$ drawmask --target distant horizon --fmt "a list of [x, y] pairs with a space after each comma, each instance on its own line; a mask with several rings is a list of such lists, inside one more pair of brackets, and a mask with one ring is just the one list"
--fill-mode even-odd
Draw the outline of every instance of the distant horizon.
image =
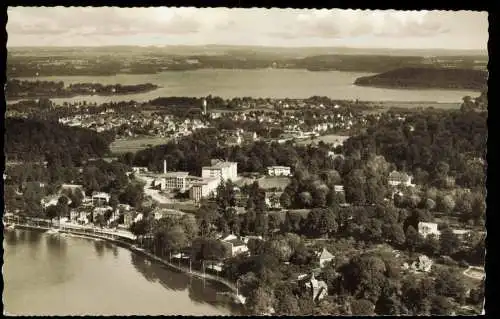
[[[467, 53], [470, 55], [475, 55], [475, 54], [487, 56], [489, 55], [488, 49], [454, 49], [438, 47], [434, 48], [396, 48], [372, 47], [372, 48], [348, 46], [278, 46], [256, 45], [215, 44], [188, 44], [166, 45], [80, 45], [82, 46], [74, 45], [40, 45], [42, 46], [25, 45], [11, 46], [7, 45], [7, 49], [15, 50], [38, 49], [76, 49], [123, 48], [159, 49], [178, 48], [201, 48], [205, 47], [218, 48], [245, 48], [250, 49], [254, 48], [263, 49], [278, 49], [294, 51], [295, 50], [312, 50], [316, 49], [321, 50], [332, 50], [373, 51], [390, 51], [392, 50], [396, 52], [430, 52]], [[343, 52], [333, 52], [329, 54], [341, 53]]]
[[428, 50], [487, 51], [488, 35], [488, 13], [471, 11], [425, 11], [314, 9], [218, 8], [168, 7], [128, 8], [108, 7], [9, 7], [7, 28], [8, 36], [8, 47], [86, 47], [119, 46], [157, 47], [170, 46], [237, 46], [291, 48], [336, 48], [406, 50]]

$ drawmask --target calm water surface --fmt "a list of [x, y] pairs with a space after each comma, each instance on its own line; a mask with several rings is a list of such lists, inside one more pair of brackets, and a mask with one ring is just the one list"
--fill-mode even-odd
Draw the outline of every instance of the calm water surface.
[[4, 283], [3, 302], [6, 313], [20, 315], [169, 315], [228, 315], [238, 313], [234, 307], [216, 300], [216, 292], [225, 290], [220, 286], [192, 278], [169, 270], [158, 264], [147, 264], [144, 258], [107, 242], [81, 238], [55, 236], [36, 231], [11, 230], [4, 232], [4, 265], [3, 269]]
[[[100, 103], [114, 101], [125, 101], [134, 100], [139, 102], [146, 101], [159, 97], [178, 96], [200, 97], [210, 95], [226, 98], [239, 97], [286, 98], [306, 98], [317, 95], [343, 100], [384, 101], [441, 102], [446, 103], [461, 102], [463, 95], [478, 96], [478, 92], [461, 90], [403, 90], [361, 87], [352, 85], [356, 78], [372, 74], [366, 73], [331, 71], [325, 72], [314, 72], [303, 70], [270, 69], [250, 70], [236, 70], [205, 69], [193, 71], [165, 72], [156, 74], [140, 75], [121, 74], [114, 76], [61, 76], [39, 77], [38, 80], [63, 81], [66, 85], [74, 83], [90, 82], [106, 84], [121, 84], [125, 85], [147, 83], [152, 83], [162, 87], [157, 90], [145, 93], [115, 96], [91, 96], [57, 99], [53, 99], [56, 103], [85, 101]], [[33, 80], [36, 78], [20, 78], [26, 80]]]

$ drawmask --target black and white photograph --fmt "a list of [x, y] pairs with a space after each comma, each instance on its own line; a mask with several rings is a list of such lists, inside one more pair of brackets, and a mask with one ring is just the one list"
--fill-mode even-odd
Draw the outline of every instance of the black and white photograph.
[[3, 294], [4, 316], [160, 315], [217, 316], [452, 316], [484, 314], [486, 188], [488, 123], [488, 12], [474, 11], [158, 7], [8, 7], [4, 134], [3, 209]]

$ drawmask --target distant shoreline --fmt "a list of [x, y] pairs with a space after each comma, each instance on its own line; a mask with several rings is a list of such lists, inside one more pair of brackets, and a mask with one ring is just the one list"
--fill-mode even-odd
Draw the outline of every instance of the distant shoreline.
[[6, 96], [6, 102], [15, 102], [24, 100], [45, 98], [50, 99], [71, 98], [82, 97], [101, 96], [105, 97], [110, 96], [118, 96], [138, 94], [147, 93], [152, 92], [162, 87], [157, 86], [154, 88], [149, 89], [131, 92], [107, 93], [98, 93], [86, 94], [82, 95], [77, 93], [65, 95], [61, 95], [41, 94], [25, 96]]
[[[353, 85], [361, 87], [385, 89], [398, 90], [424, 91], [436, 90], [451, 91], [463, 90], [477, 92], [479, 93], [483, 90], [479, 88], [470, 89], [472, 88], [461, 88], [439, 87], [428, 87], [406, 86], [385, 85], [379, 84], [365, 84], [353, 83]], [[426, 101], [422, 102], [415, 101], [410, 103], [423, 103]], [[444, 103], [442, 102], [434, 102], [434, 101], [431, 103]]]

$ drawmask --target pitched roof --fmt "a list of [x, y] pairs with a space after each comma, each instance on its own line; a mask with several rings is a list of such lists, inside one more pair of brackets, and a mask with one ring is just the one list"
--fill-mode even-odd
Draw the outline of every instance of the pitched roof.
[[403, 172], [393, 171], [389, 174], [389, 178], [394, 180], [405, 181], [409, 179], [410, 178], [408, 174], [407, 174]]
[[335, 257], [325, 248], [323, 248], [324, 249], [320, 252], [319, 256], [319, 259], [331, 259]]

